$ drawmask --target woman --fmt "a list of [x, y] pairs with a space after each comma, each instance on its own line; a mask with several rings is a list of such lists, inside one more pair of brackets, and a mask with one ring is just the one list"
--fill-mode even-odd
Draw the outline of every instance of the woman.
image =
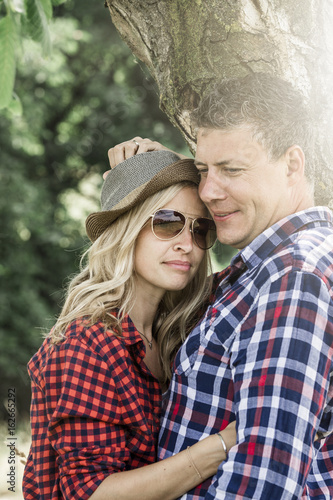
[[165, 388], [170, 376], [170, 365], [177, 349], [198, 317], [198, 311], [209, 294], [207, 275], [209, 263], [207, 250], [215, 240], [215, 228], [197, 194], [198, 176], [192, 160], [179, 160], [178, 156], [168, 151], [158, 151], [135, 156], [113, 169], [107, 177], [102, 190], [102, 211], [89, 215], [86, 224], [87, 233], [93, 243], [87, 253], [87, 264], [70, 284], [65, 304], [56, 324], [28, 365], [32, 384], [32, 405], [31, 410], [32, 444], [24, 474], [23, 487], [25, 499], [155, 499], [175, 499], [215, 473], [219, 464], [235, 441], [234, 429], [229, 428], [196, 444], [171, 458], [155, 464], [161, 405], [161, 389]]

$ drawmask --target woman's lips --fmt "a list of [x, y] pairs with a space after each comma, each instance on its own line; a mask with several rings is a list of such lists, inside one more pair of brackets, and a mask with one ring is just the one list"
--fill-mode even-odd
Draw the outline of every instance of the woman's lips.
[[190, 262], [186, 261], [174, 260], [170, 261], [163, 262], [168, 266], [171, 267], [171, 268], [186, 272], [190, 270], [191, 266]]

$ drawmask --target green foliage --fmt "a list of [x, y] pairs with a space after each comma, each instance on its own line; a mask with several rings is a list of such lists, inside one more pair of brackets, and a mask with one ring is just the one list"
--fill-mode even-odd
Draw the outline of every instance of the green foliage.
[[23, 40], [22, 57], [17, 64], [16, 90], [22, 99], [2, 111], [0, 118], [0, 308], [0, 369], [1, 389], [5, 395], [8, 387], [16, 386], [19, 415], [26, 414], [29, 408], [30, 384], [26, 369], [27, 362], [40, 346], [43, 332], [48, 331], [60, 310], [63, 299], [63, 289], [69, 277], [78, 270], [80, 256], [87, 244], [84, 228], [85, 215], [99, 207], [99, 192], [102, 181], [102, 174], [108, 167], [107, 150], [117, 143], [138, 135], [154, 138], [179, 151], [184, 149], [183, 139], [177, 129], [173, 128], [159, 108], [154, 83], [142, 70], [111, 24], [108, 10], [90, 0], [75, 0], [56, 7], [54, 18], [49, 24], [52, 53], [47, 59], [42, 56], [39, 44], [29, 39]]
[[15, 68], [16, 64], [15, 59], [15, 45], [16, 31], [12, 17], [8, 15], [0, 20], [0, 109], [6, 107], [12, 99], [15, 76]]
[[44, 55], [49, 55], [51, 48], [50, 34], [49, 31], [48, 24], [52, 16], [52, 5], [50, 0], [25, 0], [25, 15], [23, 20], [26, 32], [31, 38], [33, 40], [40, 43], [42, 47]]
[[21, 53], [15, 47], [19, 46], [24, 39], [28, 37], [40, 44], [44, 56], [51, 54], [51, 44], [49, 28], [49, 23], [52, 17], [53, 11], [53, 5], [58, 6], [66, 0], [23, 0], [0, 0], [0, 110], [11, 105], [15, 107], [15, 100], [17, 103], [18, 98], [14, 93], [14, 89], [16, 65], [16, 60]]

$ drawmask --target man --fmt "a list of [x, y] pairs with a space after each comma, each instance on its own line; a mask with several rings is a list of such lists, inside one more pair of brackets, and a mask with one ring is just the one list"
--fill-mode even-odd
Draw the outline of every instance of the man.
[[[191, 333], [176, 356], [172, 381], [165, 402], [165, 412], [160, 435], [160, 459], [165, 458], [187, 447], [197, 440], [224, 427], [236, 417], [239, 443], [229, 451], [228, 460], [221, 465], [217, 475], [183, 497], [189, 499], [333, 499], [333, 439], [325, 436], [333, 429], [332, 373], [333, 369], [333, 235], [332, 214], [327, 208], [314, 206], [312, 171], [315, 165], [315, 135], [310, 118], [299, 94], [286, 82], [268, 75], [250, 75], [244, 78], [221, 82], [201, 103], [194, 116], [198, 127], [196, 164], [201, 177], [199, 193], [215, 221], [219, 240], [239, 250], [228, 269], [222, 271], [212, 304], [201, 321]], [[134, 146], [137, 152], [161, 147], [136, 137], [135, 142], [110, 153], [111, 164], [120, 153], [126, 156]], [[315, 443], [316, 432], [322, 438]]]

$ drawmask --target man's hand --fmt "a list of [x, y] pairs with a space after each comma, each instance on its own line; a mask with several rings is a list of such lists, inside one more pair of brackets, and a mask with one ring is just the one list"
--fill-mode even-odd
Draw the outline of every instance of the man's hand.
[[[170, 150], [158, 142], [157, 141], [153, 141], [147, 138], [143, 139], [138, 136], [130, 140], [121, 143], [108, 150], [109, 161], [111, 169], [115, 167], [116, 165], [133, 156], [137, 154], [144, 153], [149, 151]], [[110, 169], [103, 174], [104, 180], [108, 174]], [[187, 158], [186, 156], [176, 153], [181, 158]]]

